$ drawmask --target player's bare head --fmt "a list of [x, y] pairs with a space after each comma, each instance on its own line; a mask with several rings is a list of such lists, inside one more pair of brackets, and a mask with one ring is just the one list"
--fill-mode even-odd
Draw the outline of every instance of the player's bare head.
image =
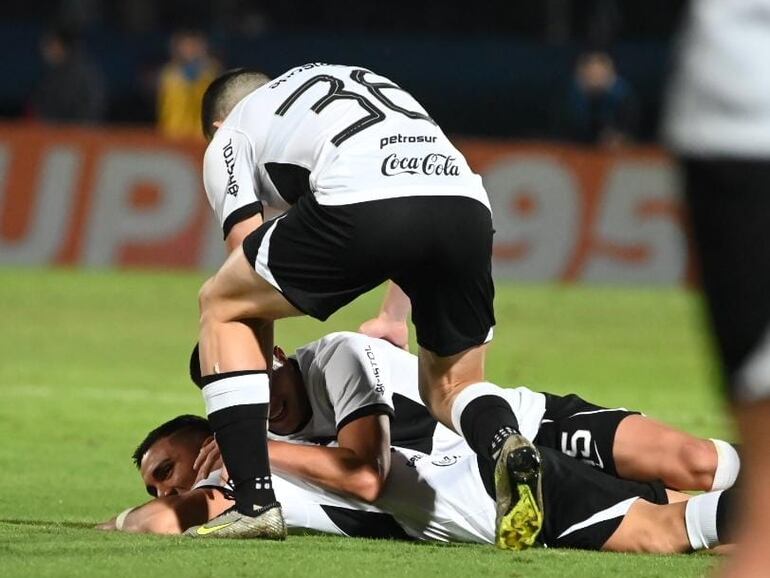
[[210, 140], [216, 131], [215, 123], [223, 121], [239, 101], [252, 92], [272, 80], [266, 75], [257, 71], [241, 68], [226, 71], [211, 83], [204, 94], [202, 104], [202, 127], [204, 135]]
[[148, 492], [154, 496], [181, 493], [192, 488], [196, 476], [193, 465], [202, 445], [212, 434], [208, 421], [202, 417], [191, 415], [181, 415], [162, 424], [149, 432], [133, 453], [134, 463], [139, 470]]

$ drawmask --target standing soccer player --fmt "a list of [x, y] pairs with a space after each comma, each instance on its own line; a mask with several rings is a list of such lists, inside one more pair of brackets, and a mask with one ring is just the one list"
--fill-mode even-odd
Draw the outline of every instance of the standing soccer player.
[[[258, 73], [241, 70], [228, 72], [212, 83], [203, 100], [202, 121], [209, 143], [204, 160], [204, 181], [208, 198], [221, 224], [230, 255], [216, 275], [205, 283], [200, 292], [200, 349], [205, 407], [235, 488], [236, 508], [211, 521], [202, 532], [207, 536], [284, 538], [285, 526], [271, 483], [266, 441], [273, 320], [304, 314], [323, 320], [360, 295], [391, 279], [390, 305], [396, 309], [411, 306], [419, 347], [419, 377], [421, 394], [437, 419], [463, 435], [476, 453], [496, 466], [497, 544], [504, 548], [523, 548], [533, 544], [543, 521], [539, 457], [534, 447], [519, 434], [516, 418], [497, 387], [484, 380], [484, 355], [494, 324], [491, 269], [492, 221], [488, 199], [480, 179], [416, 100], [389, 80], [363, 68], [312, 63], [292, 69], [273, 81]], [[263, 224], [262, 203], [287, 211], [283, 216]], [[379, 464], [386, 474], [388, 463]]]
[[666, 127], [668, 140], [683, 162], [687, 197], [711, 321], [722, 361], [724, 379], [741, 434], [743, 468], [743, 517], [737, 538], [738, 547], [734, 560], [727, 565], [726, 577], [758, 578], [770, 575], [770, 311], [770, 57], [770, 3], [766, 0], [702, 0], [694, 2], [683, 34], [679, 68], [672, 82]]

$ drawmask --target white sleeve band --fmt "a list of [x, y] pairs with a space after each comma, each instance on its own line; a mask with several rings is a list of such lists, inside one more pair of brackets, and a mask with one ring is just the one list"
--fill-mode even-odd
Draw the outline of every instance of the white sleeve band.
[[711, 439], [717, 451], [717, 466], [714, 475], [711, 491], [725, 490], [733, 486], [738, 476], [740, 469], [740, 456], [732, 445], [722, 440], [716, 439]]
[[122, 530], [127, 516], [137, 508], [131, 507], [118, 514], [115, 521], [115, 526], [117, 530]]
[[482, 396], [493, 395], [503, 398], [507, 404], [510, 402], [501, 395], [501, 388], [489, 382], [477, 382], [466, 387], [456, 396], [451, 408], [451, 420], [456, 433], [464, 437], [461, 427], [461, 416], [466, 407], [475, 399]]

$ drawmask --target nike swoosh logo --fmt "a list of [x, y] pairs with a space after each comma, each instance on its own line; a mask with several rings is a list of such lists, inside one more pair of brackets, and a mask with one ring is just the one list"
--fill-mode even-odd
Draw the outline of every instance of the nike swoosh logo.
[[197, 529], [196, 533], [199, 535], [207, 535], [222, 529], [230, 526], [236, 522], [230, 522], [223, 524], [219, 525], [210, 527], [201, 526]]

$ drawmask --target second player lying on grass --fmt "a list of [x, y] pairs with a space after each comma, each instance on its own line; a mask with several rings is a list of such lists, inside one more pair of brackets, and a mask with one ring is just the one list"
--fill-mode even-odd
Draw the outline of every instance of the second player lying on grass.
[[[275, 463], [275, 492], [282, 501], [289, 531], [299, 533], [314, 531], [347, 536], [480, 543], [493, 543], [495, 535], [495, 503], [488, 493], [493, 484], [489, 468], [479, 468], [480, 461], [474, 454], [458, 455], [425, 454], [411, 449], [392, 447], [391, 469], [387, 484], [373, 504], [331, 491], [297, 477], [282, 473]], [[543, 497], [545, 517], [538, 541], [541, 545], [611, 551], [673, 553], [713, 547], [727, 541], [733, 490], [705, 493], [694, 498], [665, 488], [659, 482], [641, 483], [613, 477], [548, 447], [539, 446], [543, 461]], [[151, 431], [139, 446], [134, 457], [148, 492], [156, 498], [141, 506], [129, 510], [101, 526], [105, 529], [166, 534], [207, 532], [201, 525], [232, 506], [232, 496], [218, 469], [198, 483], [193, 465], [201, 448], [213, 438], [207, 420], [193, 416], [180, 416]], [[303, 460], [314, 450], [323, 461], [325, 447], [303, 447], [294, 442], [284, 444], [287, 456], [294, 448]]]
[[[464, 455], [472, 452], [463, 438], [434, 420], [421, 401], [417, 384], [417, 357], [382, 340], [351, 332], [338, 332], [299, 348], [291, 359], [276, 347], [271, 391], [269, 428], [271, 440], [325, 443], [336, 440], [339, 447], [326, 449], [326, 460], [301, 459], [301, 451], [282, 443], [271, 443], [270, 456], [273, 467], [365, 501], [374, 501], [381, 491], [387, 476], [391, 444], [427, 454]], [[540, 446], [545, 446], [577, 458], [611, 475], [642, 482], [661, 480], [667, 488], [679, 490], [723, 490], [733, 485], [741, 462], [734, 448], [723, 441], [698, 438], [624, 408], [607, 408], [592, 404], [574, 395], [560, 396], [519, 387], [510, 389], [496, 388], [496, 394], [508, 401], [520, 425], [522, 434]], [[201, 479], [217, 464], [216, 443], [207, 444], [197, 464]], [[197, 367], [194, 353], [191, 368]], [[193, 380], [199, 379], [193, 370]]]

